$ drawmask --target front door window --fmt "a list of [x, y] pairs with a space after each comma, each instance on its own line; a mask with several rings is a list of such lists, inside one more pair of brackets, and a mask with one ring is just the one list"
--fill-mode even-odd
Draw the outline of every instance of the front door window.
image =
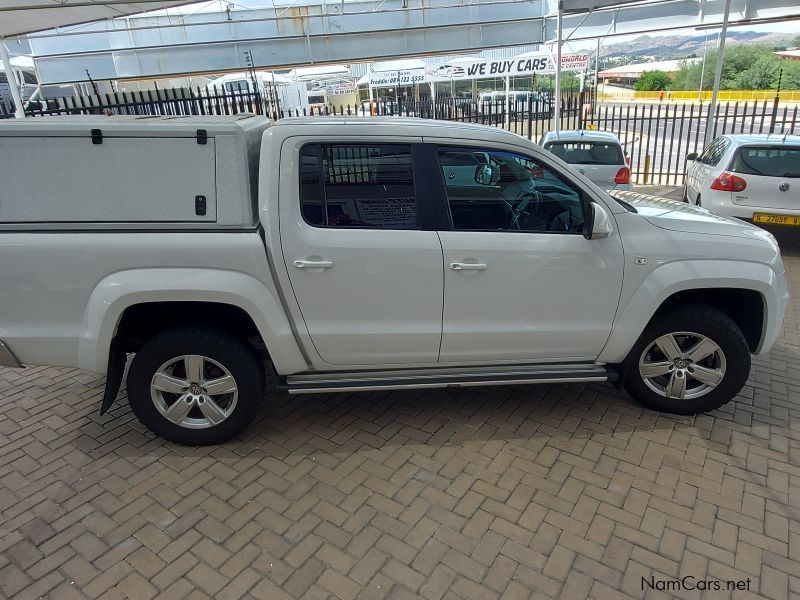
[[549, 168], [526, 156], [505, 151], [453, 148], [439, 150], [439, 159], [446, 187], [447, 197], [453, 229], [457, 231], [510, 231], [536, 233], [582, 233], [584, 222], [584, 206], [580, 192]]

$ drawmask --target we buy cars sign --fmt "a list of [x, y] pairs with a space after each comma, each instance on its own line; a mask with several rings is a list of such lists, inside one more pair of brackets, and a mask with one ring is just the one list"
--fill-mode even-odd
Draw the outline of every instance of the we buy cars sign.
[[[537, 74], [555, 74], [556, 59], [551, 53], [540, 54], [502, 59], [467, 61], [459, 61], [430, 68], [426, 70], [426, 80], [431, 81], [449, 81], [455, 79], [474, 79]], [[588, 54], [566, 54], [561, 56], [561, 70], [584, 70], [588, 68], [589, 60]]]
[[399, 85], [410, 85], [424, 82], [425, 78], [425, 72], [423, 68], [411, 69], [392, 71], [378, 72], [369, 72], [370, 85], [373, 87], [391, 87]]

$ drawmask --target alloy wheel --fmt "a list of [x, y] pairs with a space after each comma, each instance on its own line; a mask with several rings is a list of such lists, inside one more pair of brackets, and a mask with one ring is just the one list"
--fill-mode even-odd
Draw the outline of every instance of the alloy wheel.
[[234, 411], [238, 398], [238, 388], [235, 380], [230, 371], [217, 361], [203, 355], [183, 355], [171, 359], [161, 365], [153, 376], [150, 387], [152, 401], [160, 414], [170, 421], [182, 427], [193, 429], [203, 429], [215, 426], [227, 419]]
[[707, 336], [691, 332], [675, 332], [662, 335], [647, 346], [641, 355], [638, 364], [639, 372], [645, 385], [654, 392], [666, 398], [687, 400], [701, 397], [709, 393], [719, 385], [724, 378], [726, 370], [726, 361], [724, 353], [717, 343]]

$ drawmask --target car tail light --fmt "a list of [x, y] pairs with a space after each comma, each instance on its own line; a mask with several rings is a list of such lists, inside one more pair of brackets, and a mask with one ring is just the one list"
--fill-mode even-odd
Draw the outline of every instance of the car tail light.
[[621, 167], [618, 171], [614, 179], [615, 184], [630, 184], [630, 169], [627, 167]]
[[746, 181], [742, 178], [728, 172], [724, 172], [717, 177], [710, 186], [712, 190], [732, 192], [739, 192], [745, 190], [747, 185]]

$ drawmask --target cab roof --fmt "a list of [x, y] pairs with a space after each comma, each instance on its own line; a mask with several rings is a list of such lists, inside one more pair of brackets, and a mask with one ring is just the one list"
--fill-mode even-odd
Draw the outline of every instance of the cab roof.
[[526, 146], [533, 144], [520, 135], [495, 127], [470, 123], [445, 121], [414, 117], [362, 116], [295, 117], [282, 118], [269, 128], [276, 133], [282, 133], [289, 128], [301, 130], [302, 134], [317, 133], [324, 134], [337, 133], [344, 137], [351, 135], [411, 136], [431, 138], [456, 138], [461, 140], [494, 141]]

